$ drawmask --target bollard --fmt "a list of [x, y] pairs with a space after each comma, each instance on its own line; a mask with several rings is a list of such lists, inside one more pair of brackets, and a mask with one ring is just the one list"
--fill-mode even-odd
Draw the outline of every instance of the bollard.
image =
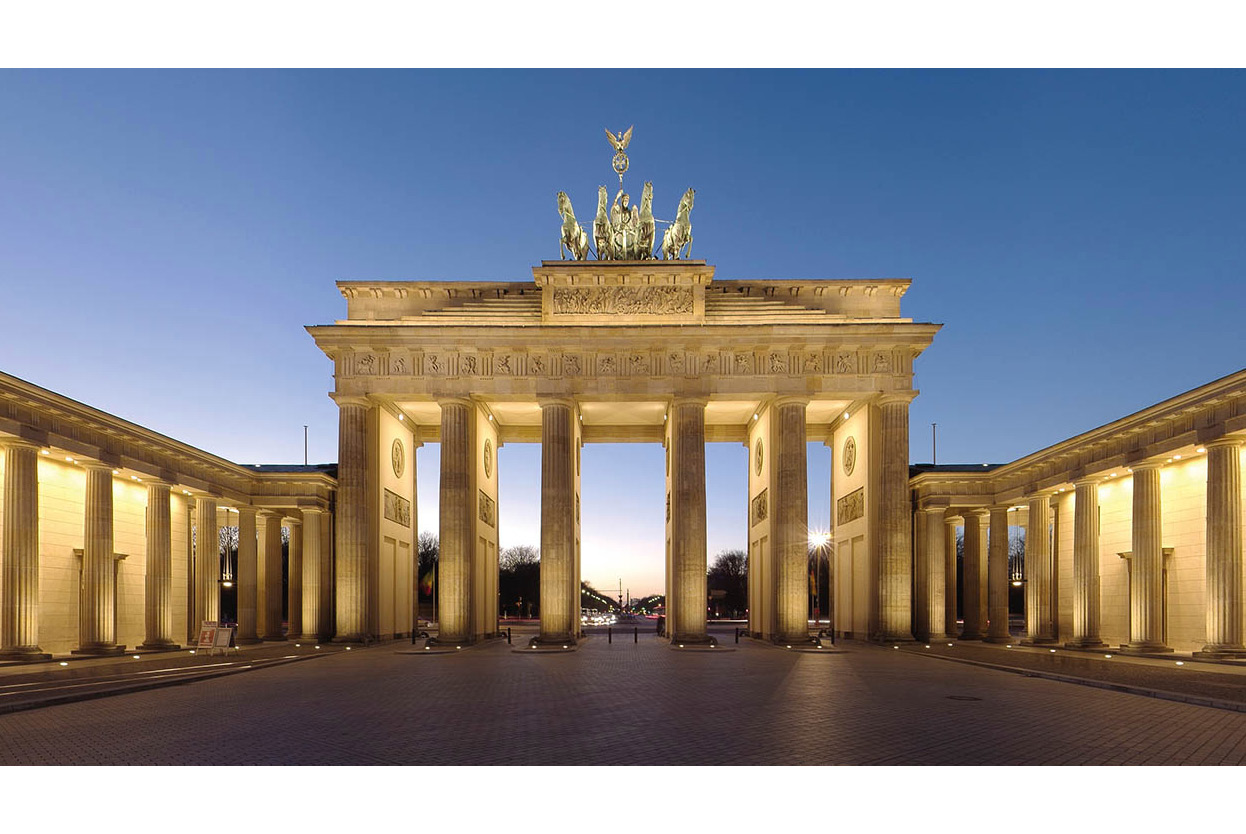
[[609, 625], [607, 630], [608, 636], [608, 644], [612, 644], [612, 627], [610, 626]]
[[735, 627], [735, 643], [737, 644], [739, 643], [740, 631], [739, 627]]
[[638, 643], [638, 627], [634, 626], [634, 643]]
[[507, 639], [508, 645], [512, 645], [511, 632], [511, 627], [508, 626], [507, 631]]

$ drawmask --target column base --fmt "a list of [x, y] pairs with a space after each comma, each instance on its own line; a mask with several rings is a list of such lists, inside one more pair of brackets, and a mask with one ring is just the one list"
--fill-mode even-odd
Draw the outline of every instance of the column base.
[[51, 660], [53, 656], [49, 653], [44, 653], [37, 647], [26, 647], [22, 648], [0, 651], [0, 661], [8, 661], [29, 662]]
[[711, 636], [705, 635], [693, 635], [673, 638], [670, 643], [672, 648], [680, 649], [687, 648], [696, 648], [717, 647], [718, 643], [717, 639]]
[[1209, 644], [1202, 649], [1193, 653], [1194, 658], [1211, 660], [1228, 659], [1246, 658], [1246, 647], [1240, 646], [1215, 646]]
[[119, 656], [126, 653], [125, 647], [116, 645], [104, 645], [100, 646], [89, 646], [71, 650], [71, 655], [88, 656]]
[[769, 639], [773, 644], [787, 648], [802, 648], [812, 646], [821, 646], [820, 639], [806, 634], [788, 637], [774, 636]]
[[149, 652], [153, 652], [176, 651], [180, 650], [182, 646], [169, 642], [162, 641], [154, 643], [144, 643], [136, 647], [136, 651]]
[[1108, 648], [1108, 645], [1096, 637], [1088, 637], [1066, 642], [1063, 647], [1070, 649], [1095, 649]]
[[984, 639], [984, 635], [979, 632], [963, 631], [956, 639], [963, 641], [981, 641]]
[[578, 645], [577, 638], [571, 634], [564, 637], [552, 636], [538, 636], [529, 639], [527, 646], [529, 650], [558, 652], [576, 649]]
[[1174, 649], [1163, 644], [1159, 643], [1131, 643], [1127, 644], [1122, 644], [1117, 651], [1124, 654], [1148, 654], [1169, 653], [1174, 652]]
[[988, 635], [987, 637], [983, 638], [984, 642], [995, 644], [1018, 644], [1018, 639], [1010, 635], [1006, 636]]
[[294, 639], [298, 642], [305, 643], [313, 643], [313, 644], [321, 642], [321, 636], [314, 634], [306, 634]]

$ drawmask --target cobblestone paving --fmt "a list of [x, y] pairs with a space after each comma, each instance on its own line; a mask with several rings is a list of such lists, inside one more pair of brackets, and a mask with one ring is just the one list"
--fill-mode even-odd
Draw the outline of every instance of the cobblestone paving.
[[183, 764], [422, 764], [693, 764], [928, 764], [955, 765], [1052, 764], [1241, 764], [1246, 761], [1246, 714], [1026, 677], [854, 643], [835, 655], [797, 654], [748, 643], [717, 652], [677, 653], [647, 635], [638, 643], [591, 638], [579, 652], [528, 658], [501, 643], [440, 657], [410, 656], [398, 643], [182, 686], [0, 716], [0, 764], [178, 765]]

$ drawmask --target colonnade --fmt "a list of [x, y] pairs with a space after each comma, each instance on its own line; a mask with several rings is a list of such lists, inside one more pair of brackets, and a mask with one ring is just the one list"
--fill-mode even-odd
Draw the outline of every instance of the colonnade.
[[[1014, 641], [1008, 630], [1008, 503], [986, 507], [923, 506], [916, 520], [920, 534], [915, 560], [924, 573], [919, 590], [918, 637], [926, 640], [957, 636], [963, 640]], [[1024, 498], [1027, 507], [1025, 565], [1026, 636], [1021, 643], [1085, 648], [1102, 647], [1101, 622], [1099, 491], [1107, 478], [1090, 474], [1074, 479], [1072, 519], [1060, 518], [1056, 512], [1057, 496], [1068, 488], [1038, 490]], [[1226, 436], [1206, 443], [1205, 588], [1206, 624], [1205, 643], [1198, 657], [1245, 657], [1244, 624], [1241, 459], [1243, 438]], [[1167, 461], [1152, 459], [1133, 464], [1130, 527], [1131, 551], [1118, 554], [1128, 560], [1128, 639], [1116, 650], [1127, 653], [1151, 653], [1172, 651], [1165, 638], [1164, 558], [1161, 471]], [[1053, 543], [1057, 525], [1072, 523], [1071, 635], [1059, 635]], [[954, 599], [956, 591], [955, 528], [963, 525], [962, 598], [963, 627], [957, 635]]]
[[[239, 533], [238, 582], [239, 643], [283, 639], [281, 533], [283, 523], [291, 527], [290, 636], [311, 639], [326, 635], [327, 622], [321, 614], [324, 565], [319, 532], [329, 516], [321, 506], [291, 511], [267, 510], [245, 505], [237, 507]], [[51, 657], [39, 645], [39, 560], [40, 500], [38, 467], [42, 446], [17, 437], [2, 437], [0, 444], [4, 457], [3, 528], [0, 555], [0, 660], [36, 660]], [[77, 645], [75, 655], [117, 655], [127, 648], [118, 642], [114, 502], [114, 480], [119, 473], [109, 463], [74, 459], [85, 473]], [[158, 479], [142, 479], [146, 489], [143, 616], [144, 640], [136, 648], [145, 652], [180, 648], [174, 633], [174, 550], [171, 495], [174, 483]], [[201, 620], [219, 620], [221, 591], [218, 498], [200, 494], [187, 499], [187, 522], [194, 530], [193, 555], [189, 554], [188, 575], [194, 578], [187, 598], [187, 638], [194, 639]], [[318, 533], [304, 538], [301, 528], [305, 521]], [[257, 517], [263, 534], [257, 541]]]

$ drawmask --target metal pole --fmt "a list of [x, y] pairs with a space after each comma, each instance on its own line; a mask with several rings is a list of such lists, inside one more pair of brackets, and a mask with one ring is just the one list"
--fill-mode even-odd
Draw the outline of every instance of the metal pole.
[[305, 457], [305, 466], [308, 465], [308, 425], [304, 425]]
[[932, 423], [932, 465], [937, 465], [937, 423]]

